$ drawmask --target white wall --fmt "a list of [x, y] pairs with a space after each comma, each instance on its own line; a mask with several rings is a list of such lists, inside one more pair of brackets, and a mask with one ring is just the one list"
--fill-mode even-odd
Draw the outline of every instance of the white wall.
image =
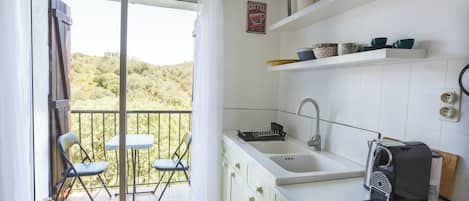
[[50, 165], [49, 158], [50, 154], [49, 145], [49, 122], [48, 105], [49, 83], [49, 63], [48, 30], [48, 0], [34, 0], [32, 3], [32, 37], [33, 59], [33, 88], [34, 106], [33, 110], [34, 126], [34, 137], [35, 191], [35, 195], [36, 201], [43, 201], [44, 199], [49, 197], [50, 179]]
[[32, 104], [31, 43], [31, 6], [30, 1], [22, 0], [24, 1], [0, 1], [0, 27], [2, 27], [0, 34], [0, 92], [1, 96], [0, 103], [0, 178], [0, 200], [31, 201], [34, 196], [33, 163], [32, 136]]
[[[404, 140], [420, 140], [432, 147], [457, 154], [461, 156], [457, 174], [456, 188], [453, 201], [466, 201], [469, 193], [465, 188], [469, 182], [469, 115], [469, 97], [463, 97], [462, 116], [460, 123], [444, 122], [439, 120], [439, 93], [446, 88], [459, 88], [457, 84], [457, 74], [469, 61], [469, 27], [467, 21], [468, 17], [469, 1], [463, 0], [440, 1], [436, 0], [380, 0], [294, 32], [280, 34], [280, 56], [286, 58], [295, 57], [295, 49], [309, 46], [313, 43], [322, 42], [350, 42], [369, 43], [372, 37], [387, 36], [391, 42], [401, 38], [417, 38], [417, 47], [428, 49], [430, 59], [417, 63], [356, 67], [330, 70], [285, 72], [281, 73], [278, 85], [278, 109], [294, 112], [303, 97], [312, 97], [318, 100], [321, 108], [321, 118], [341, 123], [345, 123], [369, 129], [381, 131], [384, 135]], [[325, 144], [327, 148], [363, 163], [367, 150], [364, 139], [371, 137], [363, 132], [337, 125], [322, 123], [321, 127], [325, 138]], [[295, 135], [304, 140], [311, 136], [311, 120], [296, 117], [283, 112], [278, 112], [278, 120], [286, 126], [290, 134]], [[313, 108], [305, 108], [312, 115]], [[352, 142], [359, 142], [358, 146]], [[351, 146], [342, 146], [347, 143]]]
[[[251, 128], [257, 128], [260, 126], [268, 126], [276, 117], [275, 111], [268, 111], [277, 108], [277, 85], [278, 75], [265, 73], [265, 61], [279, 57], [280, 39], [278, 33], [256, 34], [246, 33], [247, 9], [247, 0], [224, 0], [224, 35], [225, 41], [224, 46], [225, 58], [224, 85], [225, 89], [224, 94], [224, 129]], [[282, 17], [282, 10], [285, 2], [276, 0], [266, 0], [267, 4], [267, 23], [273, 23]], [[268, 109], [266, 112], [262, 109]]]

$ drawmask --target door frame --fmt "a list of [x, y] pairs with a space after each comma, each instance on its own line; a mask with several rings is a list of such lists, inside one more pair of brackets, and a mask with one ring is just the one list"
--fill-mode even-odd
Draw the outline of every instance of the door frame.
[[126, 118], [126, 104], [127, 90], [126, 92], [127, 84], [127, 44], [128, 4], [128, 0], [121, 0], [121, 23], [120, 46], [120, 76], [119, 86], [120, 90], [119, 97], [119, 157], [119, 195], [126, 195], [124, 196], [119, 196], [119, 201], [126, 201], [127, 189], [126, 166], [126, 135], [127, 131]]

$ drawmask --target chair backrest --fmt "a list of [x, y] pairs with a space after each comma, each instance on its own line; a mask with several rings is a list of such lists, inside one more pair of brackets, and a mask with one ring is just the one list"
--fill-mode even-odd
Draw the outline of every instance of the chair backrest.
[[60, 136], [57, 141], [60, 153], [62, 158], [66, 163], [66, 164], [69, 168], [74, 165], [73, 164], [71, 160], [72, 159], [69, 159], [67, 152], [72, 146], [77, 144], [80, 145], [79, 141], [76, 135], [72, 133], [67, 133]]
[[[175, 151], [172, 157], [177, 156], [179, 160], [180, 159], [184, 158], [187, 153], [189, 152], [192, 141], [192, 136], [190, 132], [186, 134], [185, 134], [182, 139], [179, 145]], [[184, 150], [183, 151], [182, 149], [185, 142], [186, 145]], [[182, 150], [182, 155], [181, 153], [179, 156], [179, 152], [180, 154]]]
[[76, 144], [79, 144], [79, 141], [76, 135], [72, 133], [68, 133], [61, 135], [58, 139], [58, 145], [60, 149], [61, 152], [66, 152], [72, 146]]

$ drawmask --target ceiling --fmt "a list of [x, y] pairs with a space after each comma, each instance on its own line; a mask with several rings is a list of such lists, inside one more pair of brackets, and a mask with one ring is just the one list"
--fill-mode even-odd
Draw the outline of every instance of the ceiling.
[[[199, 0], [129, 0], [129, 4], [140, 4], [144, 5], [161, 7], [179, 9], [196, 11], [197, 9], [197, 1]], [[120, 0], [109, 0], [111, 1], [115, 1], [120, 2]]]

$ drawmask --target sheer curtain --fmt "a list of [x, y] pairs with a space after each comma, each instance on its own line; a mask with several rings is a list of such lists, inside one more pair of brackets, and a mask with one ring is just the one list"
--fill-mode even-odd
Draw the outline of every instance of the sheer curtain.
[[0, 102], [0, 201], [31, 201], [34, 199], [32, 146], [32, 93], [31, 82], [32, 78], [31, 57], [31, 44], [30, 1], [20, 0], [15, 1], [0, 1], [0, 27], [2, 27], [0, 34], [0, 91], [1, 95]]
[[199, 0], [199, 12], [195, 30], [195, 60], [194, 75], [193, 124], [192, 131], [193, 139], [191, 167], [192, 180], [191, 187], [191, 197], [193, 201], [218, 201], [220, 198], [220, 188], [219, 153], [222, 128], [223, 102], [223, 0]]

